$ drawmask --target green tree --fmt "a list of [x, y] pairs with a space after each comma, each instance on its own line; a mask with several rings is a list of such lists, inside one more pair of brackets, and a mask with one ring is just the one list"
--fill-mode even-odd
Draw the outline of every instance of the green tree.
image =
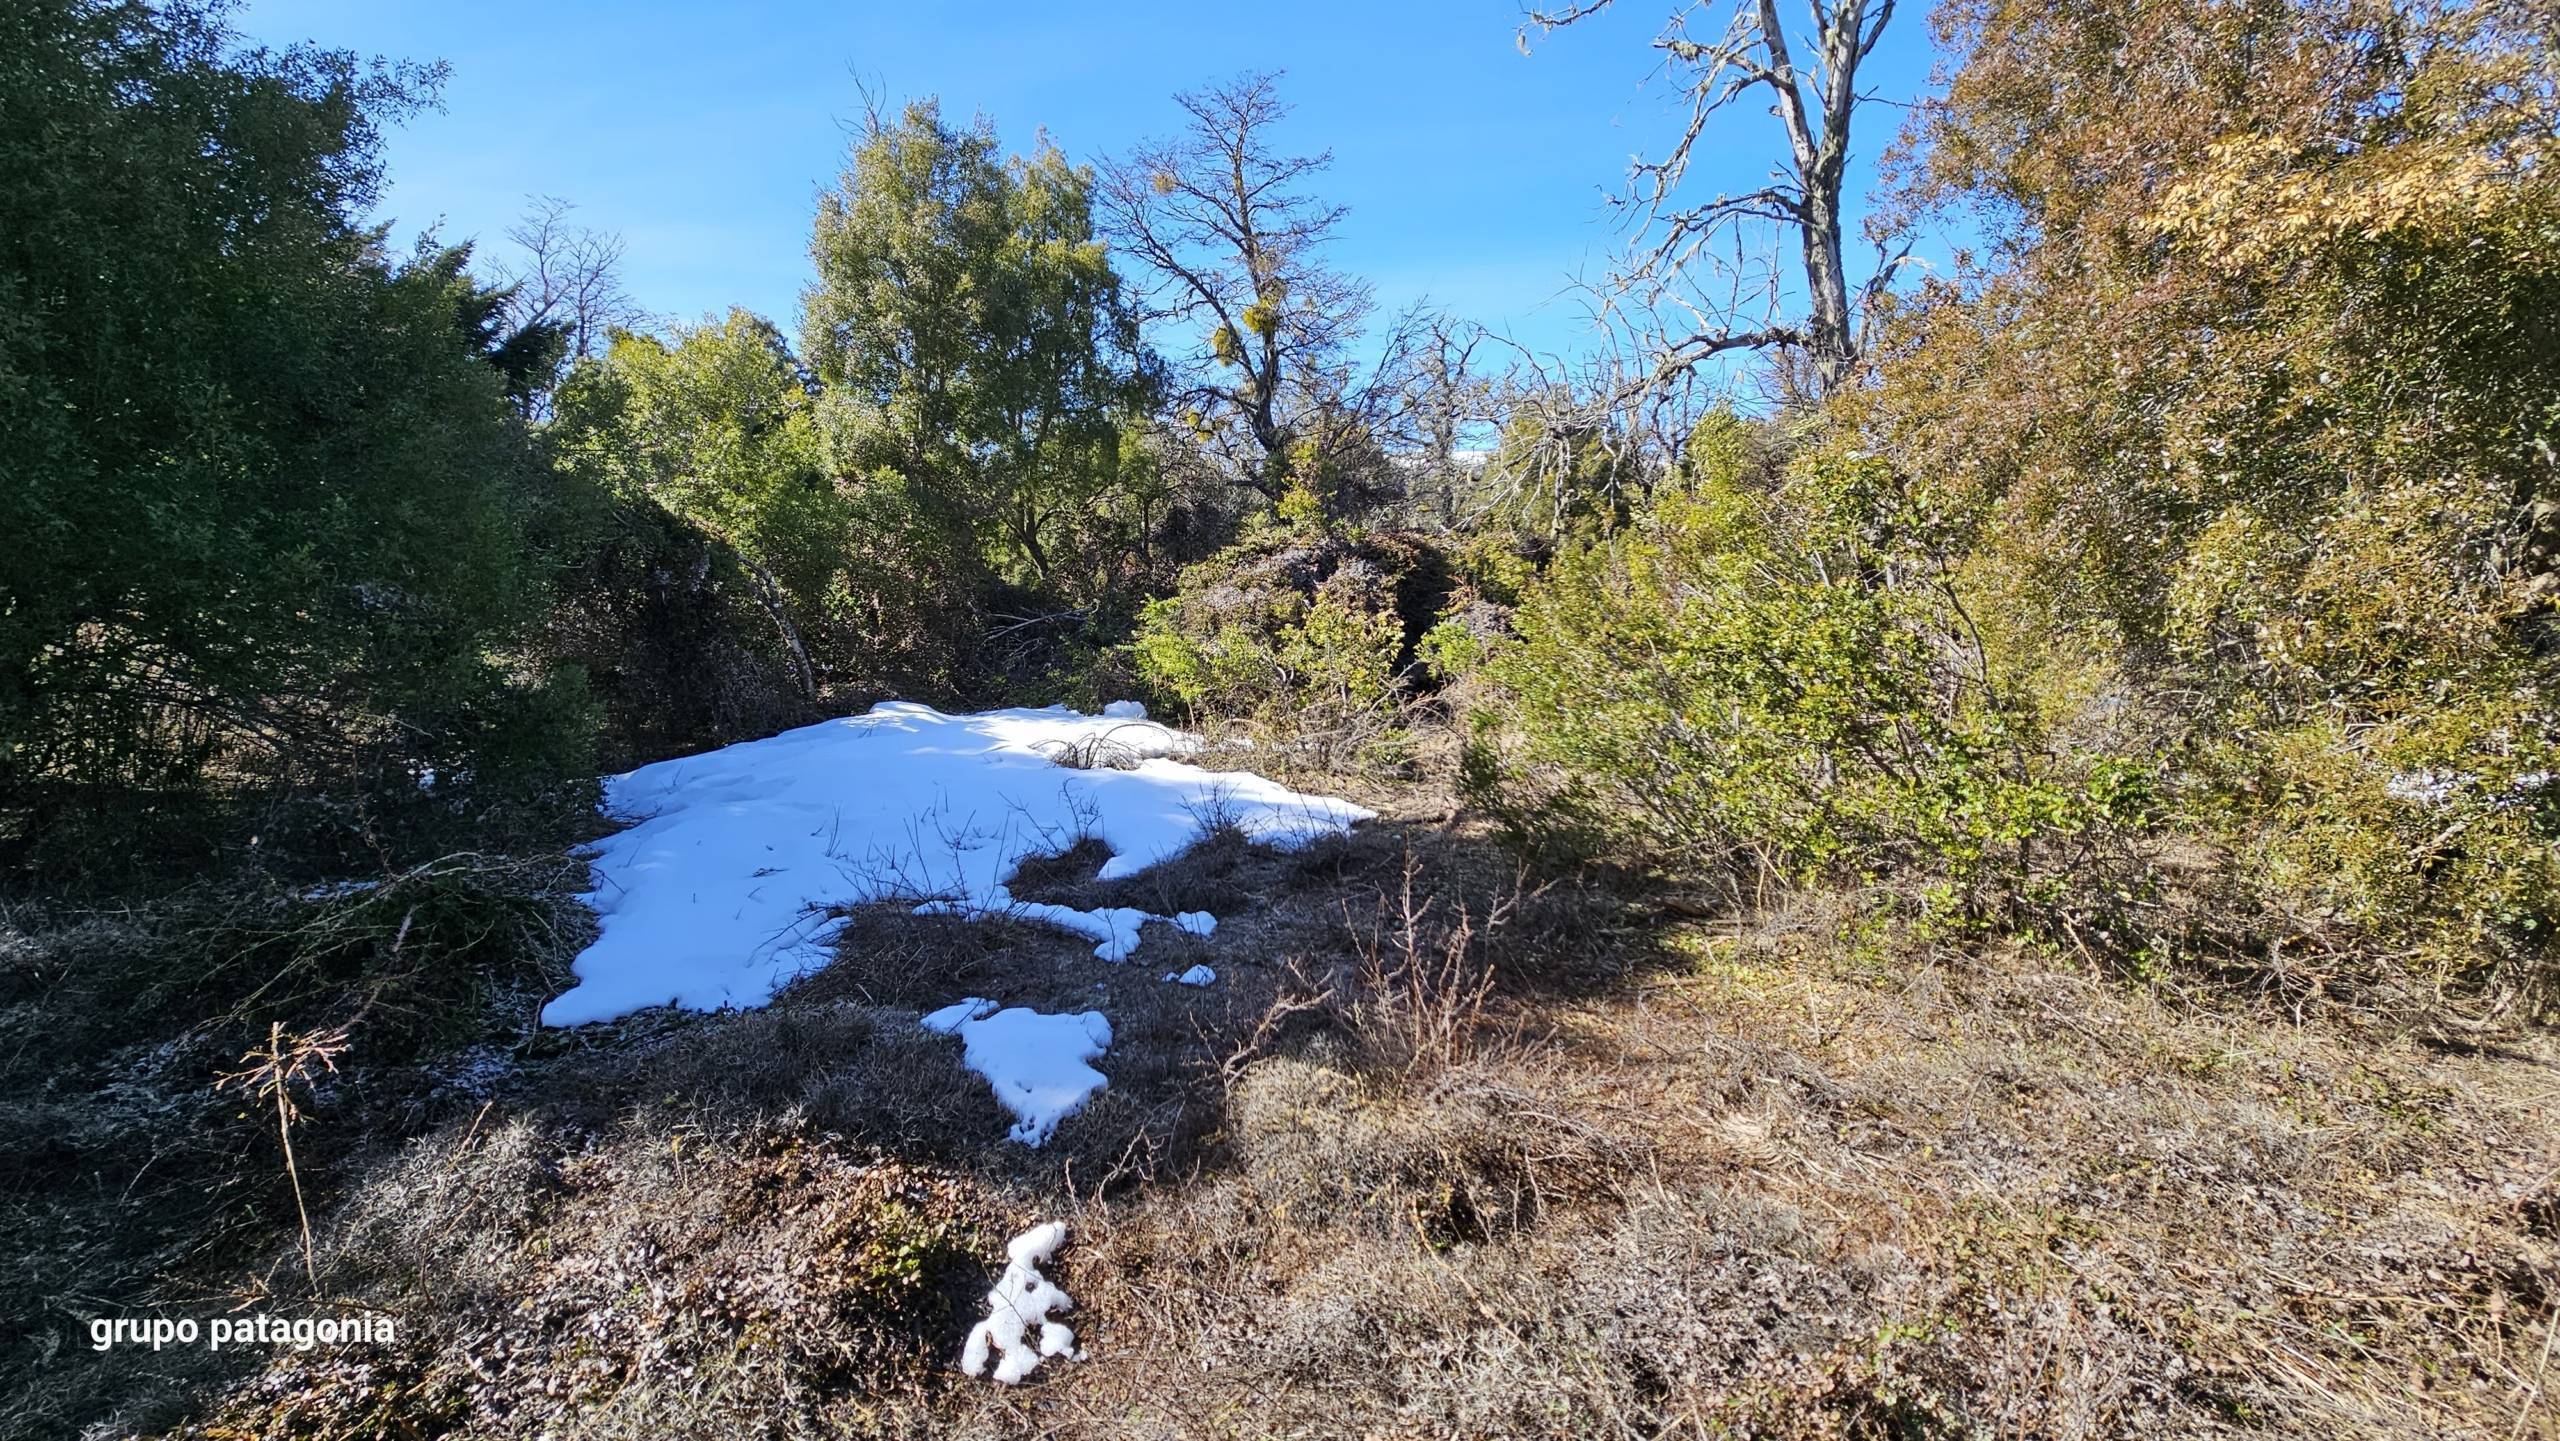
[[734, 310], [717, 322], [676, 329], [671, 341], [627, 332], [615, 334], [599, 364], [578, 367], [560, 394], [556, 427], [560, 453], [571, 468], [626, 496], [645, 496], [707, 532], [735, 554], [787, 652], [803, 697], [816, 698], [818, 678], [809, 638], [834, 609], [841, 570], [852, 557], [856, 512], [823, 465], [810, 384], [777, 328], [746, 311]]
[[0, 740], [0, 789], [85, 780], [159, 785], [201, 779], [214, 762], [320, 771], [353, 763], [444, 764], [495, 744], [493, 727], [536, 695], [504, 662], [539, 594], [521, 523], [540, 476], [498, 365], [512, 337], [472, 325], [486, 294], [464, 280], [461, 252], [431, 250], [402, 265], [357, 220], [378, 190], [377, 126], [432, 95], [435, 72], [365, 67], [343, 53], [239, 50], [208, 5], [30, 0], [0, 16], [0, 333]]
[[1002, 161], [990, 126], [956, 129], [927, 101], [910, 105], [894, 120], [875, 112], [839, 188], [822, 198], [811, 248], [819, 277], [805, 294], [804, 345], [825, 390], [829, 450], [838, 469], [902, 488], [925, 520], [969, 541], [995, 566], [1036, 583], [1055, 582], [1062, 552], [1080, 520], [1152, 478], [1124, 467], [1123, 431], [1141, 411], [1148, 391], [1135, 325], [1092, 219], [1092, 178], [1043, 140], [1030, 157]]

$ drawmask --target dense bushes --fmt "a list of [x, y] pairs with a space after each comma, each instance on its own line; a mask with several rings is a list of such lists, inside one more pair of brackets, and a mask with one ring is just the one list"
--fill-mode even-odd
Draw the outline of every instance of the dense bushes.
[[[1917, 131], [1908, 204], [1965, 209], [1990, 238], [1990, 260], [1908, 296], [1870, 383], [1795, 421], [1812, 448], [1774, 477], [1754, 479], [1764, 441], [1719, 419], [1659, 471], [1695, 484], [1565, 555], [1522, 605], [1470, 772], [1481, 795], [1520, 817], [1644, 848], [1669, 868], [1907, 882], [1934, 899], [2012, 897], [2016, 916], [2146, 964], [2194, 958], [2305, 991], [2339, 979], [2433, 1000], [2452, 992], [2494, 1004], [2553, 993], [2560, 904], [2560, 668], [2555, 668], [2553, 516], [2560, 500], [2560, 199], [2549, 165], [2560, 83], [2528, 11], [2497, 5], [2424, 13], [2362, 0], [2274, 8], [2209, 0], [2081, 6], [2014, 0], [1947, 11], [1970, 57]], [[1521, 762], [1554, 768], [1553, 795], [1523, 781]], [[2103, 838], [2122, 866], [2082, 865], [2082, 849]]]
[[979, 575], [969, 546], [937, 529], [912, 486], [895, 477], [842, 476], [829, 461], [819, 421], [817, 386], [772, 325], [742, 310], [716, 321], [671, 327], [666, 337], [618, 333], [602, 357], [571, 372], [547, 438], [565, 475], [623, 507], [660, 510], [696, 534], [706, 564], [733, 582], [728, 594], [749, 604], [745, 633], [732, 632], [726, 644], [776, 658], [807, 712], [821, 702], [895, 686], [934, 691], [948, 683], [975, 619], [972, 588]]
[[1699, 878], [1751, 886], [1773, 881], [1861, 881], [1915, 869], [1932, 882], [1931, 905], [1947, 919], [2032, 895], [2094, 827], [2129, 818], [2144, 788], [2130, 767], [2057, 753], [2017, 689], [1994, 671], [1943, 576], [1942, 540], [1906, 484], [1883, 461], [1824, 451], [1767, 480], [1731, 468], [1706, 477], [1693, 493], [1669, 497], [1620, 535], [1567, 550], [1514, 616], [1515, 637], [1487, 667], [1503, 708], [1475, 743], [1470, 785], [1529, 838], [1590, 852], [1605, 846]]
[[[1006, 163], [987, 124], [953, 128], [930, 102], [870, 115], [840, 186], [821, 197], [812, 249], [819, 277], [806, 296], [803, 358], [770, 322], [742, 311], [656, 335], [617, 334], [602, 355], [572, 371], [547, 438], [564, 473], [633, 513], [657, 509], [700, 537], [671, 567], [702, 600], [689, 615], [722, 623], [691, 644], [780, 661], [801, 713], [839, 712], [893, 693], [945, 704], [1084, 698], [1108, 646], [1125, 638], [1135, 600], [1167, 570], [1165, 545], [1194, 517], [1143, 421], [1150, 365], [1090, 217], [1090, 177], [1049, 147]], [[731, 721], [700, 715], [677, 731], [734, 740], [756, 700]], [[618, 639], [588, 622], [580, 656], [613, 657]], [[670, 620], [667, 565], [651, 564], [652, 607]], [[621, 638], [626, 658], [643, 661], [651, 636]], [[594, 610], [600, 597], [571, 595], [565, 610]], [[666, 675], [655, 686], [680, 695], [687, 683]]]
[[[1867, 410], [1870, 432], [1977, 521], [1966, 570], [1985, 613], [2071, 724], [2128, 703], [2145, 715], [2175, 774], [2174, 829], [2226, 850], [2246, 908], [2223, 919], [2246, 951], [2309, 975], [2352, 970], [2504, 994], [2554, 980], [2550, 931], [2560, 914], [2560, 811], [2544, 795], [2560, 695], [2550, 611], [2560, 435], [2560, 194], [2549, 165], [2559, 109], [2544, 17], [2521, 5], [2419, 11], [2360, 0], [2274, 8], [2191, 0], [2173, 6], [2003, 4], [1959, 13], [1972, 56], [1928, 126], [1923, 199], [1972, 207], [2000, 241], [2003, 266], [1924, 299]], [[2076, 695], [2072, 676], [2114, 678]]]
[[1132, 652], [1141, 678], [1194, 711], [1249, 719], [1335, 758], [1350, 758], [1392, 730], [1413, 690], [1419, 650], [1452, 599], [1454, 581], [1447, 553], [1428, 538], [1409, 532], [1344, 533], [1266, 525], [1220, 554], [1183, 571], [1174, 594], [1147, 605]]
[[424, 244], [405, 261], [360, 220], [379, 188], [378, 125], [432, 98], [437, 73], [364, 66], [338, 53], [246, 50], [224, 30], [221, 6], [45, 0], [0, 22], [0, 460], [0, 531], [12, 537], [0, 599], [0, 835], [138, 791], [224, 793], [267, 782], [334, 790], [541, 780], [588, 770], [598, 735], [614, 763], [727, 740], [897, 691], [952, 704], [1005, 685], [980, 652], [991, 603], [1125, 618], [1160, 571], [1158, 542], [1186, 507], [1143, 426], [1148, 364], [1090, 217], [1090, 177], [1048, 147], [1008, 166], [984, 128], [954, 132], [927, 105], [874, 127], [820, 216], [807, 367], [768, 322], [740, 313], [659, 336], [623, 333], [561, 372], [570, 336], [552, 301], [473, 280], [468, 249]]
[[558, 515], [564, 551], [577, 559], [561, 576], [537, 644], [543, 655], [581, 675], [595, 707], [597, 764], [608, 772], [783, 729], [815, 718], [813, 702], [801, 687], [799, 670], [765, 603], [768, 595], [728, 548], [650, 497], [571, 485]]
[[526, 732], [575, 710], [574, 692], [544, 700], [545, 678], [504, 660], [539, 601], [539, 567], [521, 537], [537, 471], [502, 368], [518, 338], [487, 333], [488, 299], [462, 278], [459, 253], [431, 249], [400, 263], [356, 220], [377, 185], [375, 126], [426, 96], [433, 76], [362, 68], [345, 56], [298, 51], [234, 55], [203, 8], [47, 0], [0, 19], [0, 351], [0, 533], [9, 536], [0, 601], [0, 793], [17, 796], [78, 786], [195, 784], [213, 768], [329, 780], [459, 768], [555, 771], [582, 765], [583, 726]]

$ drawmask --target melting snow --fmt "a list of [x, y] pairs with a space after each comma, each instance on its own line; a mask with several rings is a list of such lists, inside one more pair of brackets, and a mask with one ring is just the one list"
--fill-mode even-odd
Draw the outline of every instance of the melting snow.
[[987, 1079], [998, 1100], [1017, 1117], [1008, 1138], [1033, 1146], [1044, 1144], [1059, 1121], [1079, 1110], [1092, 1092], [1108, 1085], [1105, 1077], [1088, 1063], [1101, 1057], [1113, 1038], [1109, 1021], [1098, 1011], [1051, 1015], [1020, 1007], [997, 1010], [997, 1002], [973, 997], [925, 1015], [919, 1023], [928, 1029], [958, 1036], [964, 1041], [964, 1063]]
[[[593, 848], [599, 937], [574, 963], [579, 983], [544, 1007], [542, 1020], [557, 1027], [605, 1020], [664, 1003], [700, 1010], [764, 1005], [782, 984], [825, 961], [852, 905], [902, 900], [929, 914], [1020, 916], [1093, 938], [1097, 956], [1121, 961], [1139, 946], [1142, 922], [1159, 918], [1201, 935], [1216, 924], [1206, 912], [1165, 918], [1121, 907], [1092, 910], [1016, 901], [1005, 885], [1024, 858], [1058, 852], [1087, 835], [1111, 848], [1101, 879], [1127, 877], [1184, 853], [1215, 825], [1232, 824], [1253, 840], [1287, 849], [1344, 830], [1373, 813], [1343, 800], [1300, 794], [1256, 774], [1207, 772], [1172, 758], [1198, 749], [1197, 738], [1144, 719], [1142, 710], [1124, 701], [1095, 718], [1057, 707], [949, 715], [908, 702], [638, 769], [606, 781], [606, 811], [635, 822]], [[1101, 752], [1129, 769], [1059, 765]]]
[[1217, 978], [1216, 970], [1204, 964], [1197, 964], [1178, 974], [1168, 973], [1162, 978], [1167, 982], [1196, 987], [1203, 987], [1213, 984]]
[[[1046, 1279], [1038, 1268], [1051, 1260], [1066, 1236], [1066, 1224], [1053, 1221], [1027, 1229], [1008, 1244], [1008, 1266], [987, 1297], [988, 1316], [969, 1331], [961, 1364], [964, 1373], [975, 1378], [986, 1374], [991, 1348], [1000, 1355], [993, 1379], [1013, 1386], [1031, 1374], [1044, 1358], [1061, 1355], [1077, 1361], [1085, 1359], [1070, 1328], [1050, 1317], [1073, 1309], [1073, 1298]], [[1036, 1344], [1026, 1338], [1025, 1331], [1037, 1332]]]

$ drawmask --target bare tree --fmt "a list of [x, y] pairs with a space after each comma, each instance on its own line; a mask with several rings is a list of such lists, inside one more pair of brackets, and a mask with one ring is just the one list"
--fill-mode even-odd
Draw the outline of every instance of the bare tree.
[[[1609, 280], [1611, 318], [1640, 325], [1652, 356], [1643, 383], [1658, 387], [1684, 378], [1713, 357], [1736, 351], [1776, 352], [1780, 385], [1795, 400], [1817, 400], [1849, 379], [1863, 354], [1867, 318], [1909, 249], [1890, 254], [1880, 240], [1874, 270], [1854, 291], [1844, 261], [1844, 194], [1854, 118], [1874, 98], [1858, 90], [1858, 68], [1874, 52], [1895, 12], [1895, 0], [1809, 0], [1810, 28], [1792, 36], [1774, 0], [1734, 0], [1732, 6], [1684, 4], [1652, 41], [1688, 103], [1684, 127], [1666, 156], [1636, 162], [1624, 199], [1638, 218], [1629, 262]], [[1788, 147], [1763, 187], [1691, 203], [1681, 197], [1682, 186], [1712, 120], [1743, 101], [1766, 97]], [[1796, 240], [1797, 271], [1753, 261], [1743, 233], [1765, 225]], [[1560, 9], [1532, 9], [1520, 33], [1550, 33], [1609, 9], [1613, 0], [1585, 0]], [[1702, 40], [1692, 22], [1724, 16], [1721, 30]]]
[[1408, 474], [1408, 497], [1415, 512], [1446, 530], [1457, 526], [1465, 493], [1484, 466], [1497, 420], [1495, 380], [1485, 374], [1475, 358], [1491, 339], [1481, 325], [1432, 314], [1416, 326], [1400, 380], [1403, 458]]
[[1175, 98], [1190, 120], [1170, 139], [1145, 144], [1102, 166], [1099, 197], [1106, 231], [1151, 277], [1148, 319], [1189, 328], [1190, 349], [1173, 355], [1176, 404], [1196, 416], [1206, 443], [1222, 455], [1232, 479], [1274, 499], [1287, 489], [1300, 447], [1313, 447], [1320, 464], [1329, 449], [1371, 443], [1365, 424], [1396, 390], [1381, 380], [1404, 355], [1411, 331], [1410, 316], [1392, 328], [1382, 349], [1390, 364], [1361, 368], [1350, 353], [1375, 305], [1369, 286], [1329, 267], [1319, 253], [1346, 212], [1311, 195], [1304, 183], [1330, 164], [1330, 154], [1284, 155], [1273, 148], [1271, 131], [1288, 115], [1275, 75], [1257, 73]]
[[[559, 197], [530, 197], [527, 216], [506, 232], [521, 258], [500, 273], [513, 290], [508, 317], [516, 327], [539, 325], [555, 326], [565, 341], [561, 365], [600, 354], [613, 328], [634, 325], [646, 316], [623, 287], [618, 270], [626, 248], [620, 236], [573, 224], [568, 218], [575, 205]], [[541, 387], [546, 398], [552, 385]]]

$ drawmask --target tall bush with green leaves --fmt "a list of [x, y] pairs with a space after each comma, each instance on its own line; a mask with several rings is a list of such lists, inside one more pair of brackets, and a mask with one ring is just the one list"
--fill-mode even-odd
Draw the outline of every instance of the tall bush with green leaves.
[[990, 126], [953, 127], [929, 100], [893, 116], [872, 115], [840, 186], [822, 196], [811, 249], [819, 278], [805, 293], [804, 345], [823, 390], [827, 452], [839, 473], [902, 489], [920, 517], [952, 539], [946, 554], [955, 563], [1086, 602], [1123, 563], [1129, 514], [1144, 512], [1159, 478], [1143, 452], [1124, 443], [1144, 410], [1151, 384], [1133, 313], [1094, 224], [1091, 175], [1044, 141], [1031, 155], [1004, 160]]
[[0, 418], [0, 792], [114, 784], [199, 785], [224, 774], [574, 767], [575, 701], [511, 659], [539, 603], [541, 567], [525, 548], [524, 520], [543, 483], [501, 367], [519, 339], [478, 329], [488, 310], [455, 252], [431, 250], [404, 264], [358, 219], [378, 192], [378, 126], [432, 96], [435, 72], [365, 66], [343, 53], [240, 48], [208, 5], [32, 0], [0, 13]]
[[613, 494], [653, 502], [713, 537], [742, 569], [805, 698], [815, 700], [821, 663], [838, 661], [825, 630], [842, 568], [851, 557], [855, 513], [822, 464], [810, 385], [773, 325], [737, 309], [721, 321], [675, 328], [669, 337], [617, 332], [598, 363], [579, 366], [560, 390], [552, 432], [555, 453], [568, 470]]
[[1330, 762], [1355, 759], [1392, 737], [1414, 692], [1420, 647], [1451, 594], [1447, 557], [1419, 535], [1311, 531], [1264, 525], [1222, 553], [1184, 570], [1175, 591], [1145, 606], [1131, 651], [1140, 679], [1199, 715], [1239, 719]]
[[2197, 942], [2303, 985], [2348, 975], [2502, 1000], [2559, 990], [2560, 802], [2548, 789], [2560, 719], [2553, 603], [2560, 589], [2560, 291], [2560, 66], [2545, 6], [2348, 0], [2262, 5], [2232, 0], [2000, 0], [1946, 10], [1964, 64], [1919, 127], [1912, 201], [1965, 214], [1987, 235], [1986, 263], [1915, 296], [1875, 386], [1853, 408], [1868, 441], [1932, 481], [1975, 526], [1962, 564], [1980, 620], [2055, 726], [2164, 757], [2175, 783], [2169, 830], [2219, 856], [2229, 898]]
[[1618, 534], [1570, 547], [1528, 591], [1512, 619], [1514, 634], [1485, 667], [1492, 691], [1467, 772], [1477, 799], [1539, 838], [1589, 849], [1605, 847], [1687, 875], [1734, 885], [1917, 877], [1931, 912], [1945, 919], [1979, 917], [2038, 892], [2062, 857], [2133, 806], [2141, 786], [2135, 774], [2056, 757], [2024, 700], [1988, 665], [1944, 576], [1943, 535], [1908, 482], [1883, 462], [1833, 449], [1805, 456], [1765, 489], [1735, 470], [1704, 477], [1692, 493], [1667, 496]]

